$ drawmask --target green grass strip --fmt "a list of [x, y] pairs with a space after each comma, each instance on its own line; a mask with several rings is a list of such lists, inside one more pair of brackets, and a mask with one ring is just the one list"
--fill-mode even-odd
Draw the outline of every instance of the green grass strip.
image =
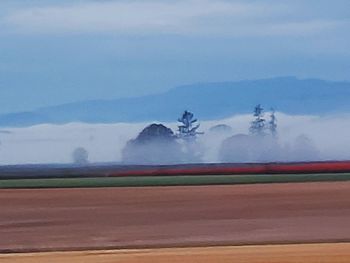
[[130, 187], [153, 186], [173, 186], [196, 185], [214, 185], [237, 184], [277, 183], [296, 182], [310, 182], [333, 181], [346, 181], [350, 180], [350, 173], [342, 174], [333, 173], [335, 174], [281, 174], [267, 175], [263, 174], [259, 175], [216, 175], [194, 176], [189, 175], [177, 176], [160, 176], [138, 177], [110, 177], [88, 178], [68, 178], [46, 179], [18, 179], [0, 180], [0, 188], [4, 189], [15, 188], [68, 188], [91, 187]]

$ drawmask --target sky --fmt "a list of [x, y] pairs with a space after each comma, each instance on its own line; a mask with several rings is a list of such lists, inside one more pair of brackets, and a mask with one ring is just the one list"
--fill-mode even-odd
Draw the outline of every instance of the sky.
[[316, 78], [332, 80], [350, 80], [350, 0], [254, 0], [238, 1], [216, 0], [78, 0], [0, 0], [0, 113], [31, 110], [40, 107], [76, 101], [127, 97], [158, 93], [180, 85], [199, 82], [228, 81], [286, 76], [296, 76], [300, 78]]

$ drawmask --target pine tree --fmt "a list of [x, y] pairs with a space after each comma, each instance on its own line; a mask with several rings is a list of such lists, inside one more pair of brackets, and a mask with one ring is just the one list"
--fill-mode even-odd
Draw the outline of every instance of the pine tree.
[[253, 115], [255, 118], [251, 123], [250, 129], [249, 130], [251, 134], [256, 135], [262, 136], [265, 135], [265, 124], [266, 120], [263, 117], [263, 109], [260, 104], [259, 104], [255, 106], [254, 111], [254, 115]]
[[270, 116], [269, 127], [268, 125], [271, 135], [274, 137], [278, 136], [277, 135], [277, 119], [275, 115], [275, 111], [272, 107]]
[[200, 126], [201, 125], [197, 123], [197, 119], [194, 118], [194, 114], [186, 110], [178, 120], [182, 124], [178, 126], [178, 133], [177, 137], [183, 140], [182, 141], [184, 156], [187, 162], [192, 163], [200, 162], [203, 154], [203, 150], [200, 146], [196, 139], [198, 135], [203, 133], [197, 131]]
[[178, 137], [181, 138], [191, 140], [191, 139], [195, 139], [198, 134], [202, 134], [201, 132], [197, 132], [197, 130], [200, 126], [200, 124], [196, 124], [197, 120], [197, 119], [194, 118], [194, 114], [186, 110], [178, 120], [178, 122], [182, 123], [178, 127]]

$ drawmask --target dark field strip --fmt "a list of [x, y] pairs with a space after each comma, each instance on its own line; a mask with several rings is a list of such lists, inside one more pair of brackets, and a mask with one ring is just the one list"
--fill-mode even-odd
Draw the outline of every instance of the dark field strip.
[[0, 188], [4, 189], [15, 188], [68, 188], [91, 187], [130, 187], [153, 186], [175, 186], [198, 185], [218, 185], [241, 184], [275, 183], [302, 182], [344, 181], [350, 181], [350, 173], [332, 173], [328, 174], [280, 174], [240, 175], [195, 175], [159, 176], [148, 176], [108, 177], [86, 178], [78, 178], [26, 179], [22, 179], [0, 180]]
[[161, 165], [99, 165], [93, 164], [84, 166], [64, 165], [30, 165], [8, 166], [0, 166], [0, 180], [15, 179], [36, 179], [79, 178], [117, 177], [129, 177], [178, 176], [185, 175], [198, 176], [209, 175], [213, 176], [224, 175], [241, 175], [292, 174], [315, 174], [350, 173], [350, 161], [323, 161], [321, 162], [278, 163], [225, 163], [193, 164]]

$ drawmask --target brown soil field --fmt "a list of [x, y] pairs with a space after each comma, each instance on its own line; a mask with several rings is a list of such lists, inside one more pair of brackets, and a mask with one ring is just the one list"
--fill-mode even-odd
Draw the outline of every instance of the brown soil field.
[[213, 186], [172, 187], [99, 188], [79, 189], [50, 189], [0, 190], [0, 252], [46, 251], [92, 249], [201, 246], [224, 245], [301, 243], [350, 241], [350, 182], [334, 183], [307, 183]]
[[49, 263], [93, 263], [97, 262], [102, 263], [135, 263], [139, 262], [146, 263], [155, 263], [159, 262], [176, 263], [188, 262], [195, 263], [207, 263], [211, 262], [220, 263], [283, 263], [299, 263], [303, 262], [312, 263], [346, 263], [350, 262], [350, 243], [345, 243], [341, 244], [323, 244], [279, 245], [223, 247], [192, 248], [154, 249], [127, 250], [68, 252], [39, 253], [25, 254], [16, 254], [0, 255], [0, 261], [3, 263]]

